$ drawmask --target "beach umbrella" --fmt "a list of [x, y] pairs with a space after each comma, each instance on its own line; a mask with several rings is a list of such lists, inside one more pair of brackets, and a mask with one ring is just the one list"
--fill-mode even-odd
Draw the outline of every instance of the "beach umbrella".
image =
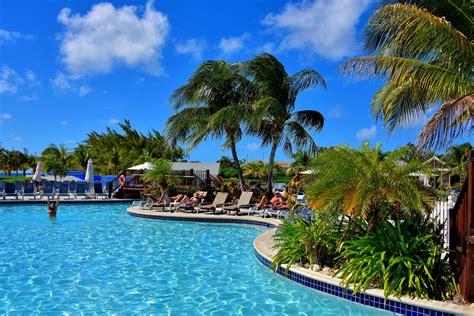
[[35, 172], [32, 179], [34, 181], [36, 181], [40, 182], [41, 180], [42, 164], [42, 162], [40, 161], [38, 161]]
[[89, 159], [87, 164], [86, 173], [84, 181], [88, 183], [93, 183], [94, 181], [94, 174], [93, 163], [92, 159]]

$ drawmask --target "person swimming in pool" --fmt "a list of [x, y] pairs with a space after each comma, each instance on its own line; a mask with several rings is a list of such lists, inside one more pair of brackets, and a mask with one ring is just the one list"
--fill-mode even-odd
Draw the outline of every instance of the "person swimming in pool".
[[48, 206], [48, 214], [50, 218], [55, 218], [57, 213], [57, 211], [59, 204], [59, 195], [58, 193], [56, 200], [52, 199], [50, 200], [49, 196], [48, 199], [47, 204]]

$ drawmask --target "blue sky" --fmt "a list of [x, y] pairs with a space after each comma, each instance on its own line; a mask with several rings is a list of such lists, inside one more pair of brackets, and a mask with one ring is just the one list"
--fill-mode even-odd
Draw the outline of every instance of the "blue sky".
[[[359, 42], [360, 31], [375, 5], [368, 0], [326, 0], [300, 1], [252, 0], [232, 1], [228, 0], [194, 1], [175, 0], [139, 1], [132, 0], [107, 2], [85, 1], [30, 0], [26, 1], [2, 0], [0, 4], [0, 140], [3, 146], [38, 153], [50, 143], [63, 144], [71, 148], [84, 139], [89, 131], [104, 131], [107, 126], [114, 127], [126, 118], [140, 131], [145, 132], [152, 128], [162, 131], [166, 120], [173, 112], [169, 104], [169, 97], [173, 90], [183, 84], [201, 62], [208, 59], [224, 59], [230, 62], [247, 60], [263, 51], [271, 52], [282, 61], [290, 74], [305, 68], [312, 68], [320, 72], [327, 80], [327, 90], [312, 89], [301, 94], [297, 102], [297, 109], [316, 109], [327, 118], [323, 132], [313, 135], [317, 144], [323, 146], [342, 144], [357, 146], [365, 139], [375, 142], [383, 142], [385, 149], [392, 149], [410, 141], [415, 142], [425, 117], [390, 135], [371, 117], [370, 101], [382, 82], [357, 80], [340, 75], [337, 70], [341, 61], [364, 53]], [[212, 161], [229, 154], [220, 150], [221, 140], [205, 141], [190, 153], [190, 160]], [[260, 148], [258, 139], [246, 137], [237, 145], [240, 157], [247, 160], [268, 159], [269, 148]], [[291, 160], [280, 151], [276, 160]]]

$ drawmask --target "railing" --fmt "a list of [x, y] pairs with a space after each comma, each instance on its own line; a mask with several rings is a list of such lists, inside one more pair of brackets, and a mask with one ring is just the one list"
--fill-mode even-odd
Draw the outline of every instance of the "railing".
[[449, 249], [449, 211], [454, 205], [451, 194], [446, 201], [437, 201], [431, 215], [432, 218], [438, 221], [439, 224], [442, 225], [442, 233], [444, 241], [444, 248]]
[[468, 176], [462, 188], [454, 207], [450, 211], [449, 227], [450, 229], [450, 260], [455, 271], [461, 294], [467, 302], [474, 302], [474, 151], [470, 151], [468, 161]]

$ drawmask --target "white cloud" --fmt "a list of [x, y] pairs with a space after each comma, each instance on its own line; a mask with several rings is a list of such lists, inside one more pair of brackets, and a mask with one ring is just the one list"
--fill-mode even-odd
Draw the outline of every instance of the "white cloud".
[[93, 91], [89, 86], [83, 85], [77, 87], [72, 78], [60, 72], [59, 71], [56, 75], [51, 81], [52, 86], [57, 90], [63, 93], [67, 92], [71, 92], [77, 94], [82, 97], [88, 94]]
[[109, 124], [114, 125], [118, 124], [120, 122], [119, 120], [115, 118], [112, 118], [109, 120]]
[[268, 43], [265, 43], [261, 46], [257, 48], [257, 54], [263, 53], [264, 52], [269, 53], [273, 53], [275, 50], [275, 44], [270, 42], [266, 42]]
[[7, 44], [9, 42], [15, 43], [17, 39], [32, 39], [35, 38], [31, 35], [26, 35], [19, 32], [9, 31], [2, 29], [0, 29], [0, 45], [5, 44]]
[[328, 118], [334, 119], [338, 119], [342, 118], [347, 115], [345, 108], [339, 105], [335, 105], [329, 109], [328, 116]]
[[12, 119], [12, 115], [8, 113], [4, 113], [0, 114], [0, 124], [4, 122], [5, 121]]
[[188, 54], [192, 55], [194, 59], [199, 60], [203, 57], [202, 56], [204, 50], [206, 46], [206, 44], [204, 40], [192, 39], [181, 42], [178, 42], [175, 47], [176, 51], [180, 54]]
[[37, 94], [33, 94], [31, 95], [25, 95], [17, 97], [17, 101], [22, 102], [28, 102], [36, 100], [39, 98]]
[[1, 68], [0, 75], [0, 93], [16, 93], [19, 85], [23, 84], [23, 79], [12, 69], [5, 65]]
[[23, 137], [19, 135], [17, 135], [11, 134], [10, 137], [12, 140], [18, 142], [23, 140]]
[[358, 47], [356, 36], [356, 27], [362, 14], [368, 7], [370, 0], [341, 0], [337, 1], [329, 0], [320, 0], [306, 1], [305, 0], [295, 3], [288, 3], [281, 13], [275, 13], [269, 14], [263, 19], [262, 23], [272, 29], [278, 35], [282, 34], [282, 39], [278, 46], [280, 50], [300, 49], [306, 51], [308, 50], [314, 53], [327, 58], [337, 60], [354, 54]]
[[376, 125], [373, 125], [369, 128], [365, 128], [361, 129], [356, 132], [356, 138], [359, 140], [365, 140], [370, 139], [375, 137], [377, 132], [376, 129]]
[[68, 125], [68, 120], [62, 120], [62, 122], [61, 120], [59, 124], [62, 126], [64, 126]]
[[246, 150], [250, 152], [257, 152], [260, 148], [261, 147], [260, 144], [255, 143], [251, 143], [246, 146]]
[[218, 48], [220, 49], [222, 53], [227, 54], [231, 54], [241, 50], [245, 47], [245, 41], [251, 36], [249, 35], [251, 34], [245, 33], [238, 37], [234, 37], [222, 38], [219, 43]]
[[84, 96], [90, 93], [93, 90], [90, 87], [86, 86], [81, 86], [78, 91], [79, 96]]
[[34, 86], [40, 84], [36, 77], [33, 71], [29, 70], [26, 71], [24, 76], [21, 75], [7, 65], [3, 65], [0, 70], [0, 94], [5, 93], [15, 94], [21, 86]]
[[58, 15], [58, 21], [65, 26], [65, 30], [61, 37], [60, 52], [62, 61], [73, 78], [78, 78], [85, 75], [110, 72], [115, 65], [124, 64], [129, 67], [139, 67], [150, 73], [158, 75], [162, 72], [159, 61], [162, 57], [162, 50], [169, 32], [170, 27], [167, 16], [153, 8], [153, 1], [149, 0], [144, 11], [141, 16], [137, 7], [133, 6], [126, 6], [115, 8], [111, 3], [105, 2], [94, 5], [85, 15], [71, 14], [71, 8], [63, 8]]

